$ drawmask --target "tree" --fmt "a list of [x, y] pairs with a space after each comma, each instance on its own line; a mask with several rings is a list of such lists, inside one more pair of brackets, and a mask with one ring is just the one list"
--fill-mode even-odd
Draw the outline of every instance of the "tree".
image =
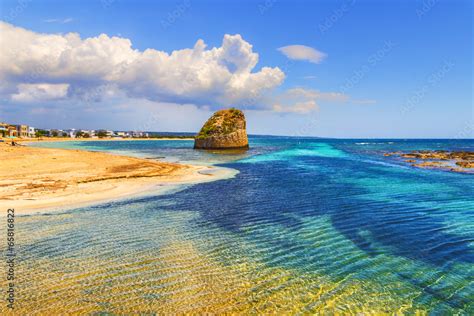
[[75, 135], [77, 138], [83, 137], [84, 133], [81, 131], [77, 131]]
[[58, 137], [58, 132], [56, 131], [52, 131], [51, 133], [52, 137]]
[[35, 131], [35, 136], [39, 138], [40, 137], [42, 137], [46, 135], [48, 133], [45, 130], [39, 129]]
[[88, 133], [84, 133], [83, 136], [83, 138], [90, 138], [90, 135]]
[[106, 137], [107, 135], [106, 131], [101, 130], [101, 131], [98, 132], [97, 136], [100, 138]]

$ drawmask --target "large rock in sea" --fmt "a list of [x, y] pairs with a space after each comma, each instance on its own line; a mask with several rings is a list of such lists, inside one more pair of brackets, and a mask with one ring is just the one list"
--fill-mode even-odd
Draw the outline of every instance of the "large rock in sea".
[[246, 123], [243, 111], [233, 108], [216, 111], [211, 118], [209, 118], [195, 138], [194, 149], [243, 149], [248, 148], [248, 139], [246, 131]]

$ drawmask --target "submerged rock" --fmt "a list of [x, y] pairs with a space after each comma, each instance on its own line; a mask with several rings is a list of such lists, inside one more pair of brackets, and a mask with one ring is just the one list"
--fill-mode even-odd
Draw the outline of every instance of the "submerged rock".
[[415, 167], [424, 168], [434, 168], [448, 170], [456, 172], [474, 173], [474, 152], [466, 151], [456, 151], [436, 150], [432, 151], [426, 150], [419, 150], [406, 153], [400, 152], [384, 153], [384, 156], [388, 157], [393, 156], [398, 156], [405, 158], [405, 162], [410, 163]]
[[246, 131], [246, 124], [245, 117], [242, 111], [234, 108], [216, 111], [212, 117], [207, 120], [195, 138], [194, 148], [199, 149], [243, 149], [248, 148], [248, 139]]

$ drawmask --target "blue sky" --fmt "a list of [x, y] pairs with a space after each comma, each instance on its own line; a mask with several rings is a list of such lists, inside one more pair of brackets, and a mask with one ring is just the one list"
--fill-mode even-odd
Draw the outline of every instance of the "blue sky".
[[[299, 136], [425, 138], [474, 137], [474, 114], [472, 98], [472, 1], [466, 1], [277, 1], [167, 1], [163, 2], [114, 0], [92, 1], [2, 1], [0, 5], [1, 20], [5, 22], [0, 37], [4, 59], [0, 61], [0, 75], [5, 81], [1, 88], [0, 120], [25, 123], [39, 127], [137, 129], [164, 131], [196, 131], [214, 109], [231, 105], [244, 109], [249, 122], [249, 133]], [[175, 59], [161, 56], [158, 52], [170, 53], [192, 48], [205, 54], [194, 63], [185, 51]], [[131, 40], [131, 49], [123, 48], [124, 42], [109, 40], [114, 37]], [[54, 65], [41, 66], [41, 60], [48, 60], [48, 54], [54, 55]], [[80, 34], [80, 39], [66, 37], [69, 32]], [[96, 58], [90, 70], [87, 58]], [[88, 43], [87, 39], [97, 37], [97, 43]], [[222, 52], [211, 53], [213, 47], [221, 48]], [[206, 44], [194, 46], [200, 38]], [[57, 33], [60, 38], [47, 37]]]

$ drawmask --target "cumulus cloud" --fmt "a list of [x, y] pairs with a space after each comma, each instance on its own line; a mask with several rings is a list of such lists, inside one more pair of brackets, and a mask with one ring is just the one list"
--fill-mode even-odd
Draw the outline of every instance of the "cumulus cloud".
[[318, 110], [319, 108], [318, 101], [339, 102], [345, 102], [349, 100], [348, 96], [344, 94], [336, 92], [321, 92], [316, 90], [300, 88], [294, 88], [286, 91], [282, 94], [276, 97], [276, 100], [272, 106], [273, 111], [285, 113], [296, 113], [303, 114]]
[[18, 93], [12, 95], [11, 99], [15, 101], [21, 102], [42, 101], [62, 99], [67, 95], [69, 84], [18, 84]]
[[291, 45], [282, 47], [278, 48], [278, 50], [291, 60], [297, 60], [308, 61], [312, 63], [319, 64], [322, 60], [326, 58], [326, 54], [311, 47], [306, 46], [302, 45]]
[[68, 96], [95, 95], [103, 86], [112, 87], [121, 91], [128, 97], [143, 98], [154, 101], [218, 106], [236, 104], [243, 99], [252, 99], [256, 95], [260, 96], [283, 82], [285, 75], [278, 67], [264, 67], [255, 71], [259, 58], [257, 53], [253, 52], [252, 45], [244, 40], [240, 35], [225, 35], [220, 47], [207, 48], [203, 40], [198, 40], [192, 48], [177, 50], [170, 53], [153, 49], [141, 51], [132, 48], [132, 44], [129, 39], [102, 34], [96, 37], [82, 39], [77, 33], [57, 34], [46, 34], [34, 32], [0, 21], [0, 94], [6, 95], [15, 100], [41, 95], [46, 98], [47, 89], [59, 89], [60, 85], [67, 85]]

